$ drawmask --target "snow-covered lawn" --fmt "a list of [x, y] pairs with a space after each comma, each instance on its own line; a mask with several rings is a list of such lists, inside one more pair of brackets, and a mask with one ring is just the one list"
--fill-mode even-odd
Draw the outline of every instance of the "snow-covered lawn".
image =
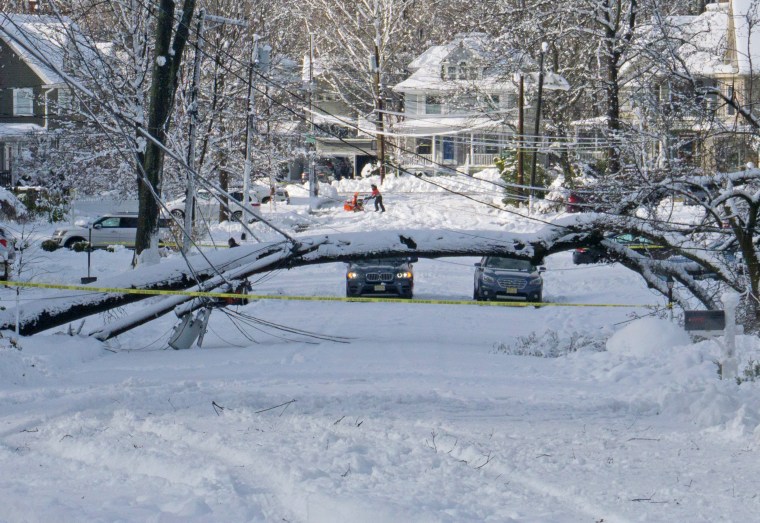
[[[544, 298], [555, 305], [538, 308], [392, 303], [346, 303], [261, 300], [227, 314], [215, 310], [202, 348], [174, 352], [165, 344], [176, 319], [172, 314], [105, 343], [56, 331], [21, 339], [16, 349], [5, 340], [0, 349], [0, 521], [66, 521], [471, 522], [754, 521], [760, 508], [757, 428], [760, 421], [759, 386], [717, 380], [719, 346], [713, 342], [692, 343], [681, 329], [660, 313], [666, 299], [648, 289], [637, 276], [618, 265], [574, 266], [569, 252], [547, 258]], [[338, 206], [343, 194], [368, 190], [370, 181], [344, 182], [333, 190], [336, 205], [308, 214], [297, 188], [289, 188], [295, 204], [266, 211], [278, 225], [311, 234], [401, 228], [498, 229], [525, 233], [543, 226], [410, 181], [390, 179], [383, 191], [388, 213], [346, 213]], [[339, 296], [344, 294], [344, 265], [328, 264], [272, 273], [253, 282], [256, 294]], [[474, 257], [421, 260], [415, 266], [416, 298], [470, 300]], [[30, 249], [24, 280], [77, 283], [87, 270], [85, 254], [62, 251], [46, 253]], [[128, 270], [131, 252], [94, 252], [92, 274], [103, 277]], [[741, 364], [760, 359], [760, 341], [741, 335], [737, 341]], [[274, 323], [336, 338], [331, 341], [274, 329]], [[61, 295], [61, 291], [27, 289], [19, 299]], [[222, 244], [240, 228], [221, 225], [213, 233]], [[128, 308], [89, 322], [83, 332], [132, 310]], [[479, 198], [497, 202], [485, 185], [467, 188]], [[0, 306], [14, 307], [14, 289], [2, 289]], [[26, 229], [35, 240], [51, 233], [52, 225]], [[633, 307], [579, 307], [585, 304], [619, 304]]]

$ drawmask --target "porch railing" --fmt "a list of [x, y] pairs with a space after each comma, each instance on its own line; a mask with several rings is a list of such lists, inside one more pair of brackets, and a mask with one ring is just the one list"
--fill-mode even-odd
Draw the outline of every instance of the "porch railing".
[[498, 158], [499, 154], [489, 153], [476, 153], [471, 155], [467, 155], [466, 165], [482, 167], [485, 166], [491, 166], [495, 165], [493, 159]]
[[427, 167], [433, 165], [433, 154], [417, 154], [405, 153], [401, 155], [401, 161], [402, 165], [407, 166], [414, 166]]

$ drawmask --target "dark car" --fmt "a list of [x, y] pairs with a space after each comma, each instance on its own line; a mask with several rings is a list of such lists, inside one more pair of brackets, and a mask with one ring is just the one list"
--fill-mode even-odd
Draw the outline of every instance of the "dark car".
[[523, 300], [531, 302], [543, 302], [543, 280], [540, 274], [545, 271], [545, 267], [537, 267], [529, 261], [515, 258], [486, 256], [480, 262], [475, 264], [476, 270], [475, 272], [473, 298], [478, 301], [507, 299], [508, 300]]
[[[728, 269], [737, 272], [742, 271], [742, 261], [737, 251], [737, 246], [732, 242], [717, 241], [707, 246], [707, 251], [717, 255]], [[715, 280], [719, 279], [717, 274], [709, 271], [702, 265], [680, 254], [675, 254], [664, 259], [663, 261], [680, 265], [687, 273], [697, 280]], [[655, 269], [655, 274], [661, 279], [666, 280], [667, 276], [662, 272]]]
[[417, 261], [417, 257], [406, 257], [404, 258], [370, 259], [353, 261], [347, 264], [346, 281], [346, 297], [374, 296], [412, 298], [414, 282], [412, 264]]
[[[643, 255], [656, 259], [662, 259], [670, 255], [670, 251], [666, 247], [659, 245], [644, 237], [637, 237], [629, 233], [608, 235], [605, 239], [614, 241]], [[576, 248], [573, 253], [573, 260], [574, 264], [590, 264], [604, 262], [615, 261], [615, 257], [601, 246], [591, 246], [593, 247]]]

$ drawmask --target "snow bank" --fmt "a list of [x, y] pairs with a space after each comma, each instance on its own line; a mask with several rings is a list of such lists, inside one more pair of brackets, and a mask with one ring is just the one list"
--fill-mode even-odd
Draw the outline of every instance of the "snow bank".
[[610, 353], [638, 357], [655, 357], [665, 351], [669, 351], [678, 346], [690, 345], [691, 341], [688, 334], [677, 324], [664, 320], [653, 318], [642, 318], [631, 323], [613, 335], [607, 342], [607, 349]]
[[[721, 358], [722, 338], [694, 343], [678, 324], [655, 318], [644, 318], [632, 322], [612, 335], [606, 343], [607, 351], [602, 353], [576, 355], [579, 374], [586, 373], [594, 380], [616, 387], [630, 410], [644, 414], [663, 415], [673, 423], [689, 424], [701, 429], [723, 433], [730, 438], [760, 432], [760, 392], [754, 382], [737, 385], [736, 380], [720, 380], [718, 363]], [[740, 364], [740, 372], [754, 361], [760, 361], [760, 340], [753, 336], [738, 336], [737, 341], [737, 354]]]
[[0, 350], [0, 379], [4, 382], [18, 384], [22, 383], [29, 384], [41, 382], [44, 377], [51, 377], [66, 374], [73, 368], [77, 368], [82, 364], [101, 357], [108, 353], [103, 348], [103, 343], [89, 337], [79, 336], [71, 336], [63, 334], [55, 334], [48, 336], [41, 335], [34, 338], [23, 338], [17, 348], [5, 342]]

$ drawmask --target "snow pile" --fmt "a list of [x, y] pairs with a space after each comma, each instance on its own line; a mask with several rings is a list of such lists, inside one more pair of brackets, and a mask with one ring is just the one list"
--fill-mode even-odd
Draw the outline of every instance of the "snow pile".
[[607, 342], [607, 349], [609, 353], [639, 358], [656, 358], [664, 353], [677, 347], [691, 344], [688, 334], [676, 324], [668, 321], [655, 318], [642, 318], [631, 323], [614, 334]]
[[[734, 380], [720, 380], [718, 373], [722, 339], [693, 343], [686, 332], [676, 323], [656, 318], [643, 318], [632, 322], [612, 335], [606, 343], [607, 351], [602, 353], [578, 355], [575, 360], [578, 376], [586, 374], [599, 383], [607, 383], [621, 391], [625, 402], [634, 413], [663, 415], [673, 422], [693, 424], [697, 427], [735, 434], [745, 434], [760, 430], [760, 391], [755, 383], [748, 383], [738, 386]], [[741, 370], [751, 362], [760, 360], [760, 340], [752, 336], [738, 336], [737, 341], [737, 353]]]

